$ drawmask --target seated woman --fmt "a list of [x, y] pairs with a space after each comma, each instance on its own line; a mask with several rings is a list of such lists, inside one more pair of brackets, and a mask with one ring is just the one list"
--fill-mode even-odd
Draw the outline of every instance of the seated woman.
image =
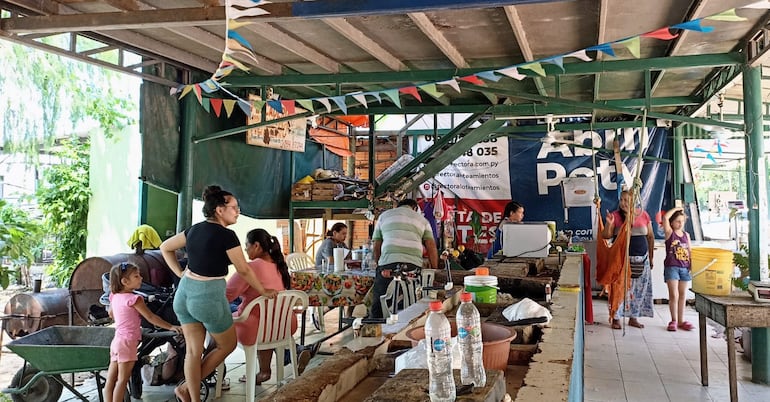
[[344, 242], [347, 237], [348, 229], [347, 225], [341, 222], [336, 222], [326, 234], [326, 238], [321, 244], [316, 254], [315, 261], [316, 266], [320, 267], [327, 258], [333, 256], [333, 249], [339, 247], [346, 247]]
[[[290, 277], [287, 264], [282, 253], [279, 240], [263, 229], [253, 229], [247, 235], [246, 250], [248, 257], [251, 261], [248, 263], [255, 275], [266, 288], [282, 291], [290, 288]], [[240, 296], [244, 299], [236, 311], [239, 315], [250, 302], [260, 296], [259, 292], [247, 284], [240, 274], [236, 273], [227, 281], [226, 294], [228, 301], [232, 301]], [[251, 311], [247, 321], [235, 323], [238, 342], [244, 345], [253, 345], [256, 341], [257, 328], [261, 312], [256, 308]], [[256, 379], [257, 386], [271, 378], [271, 363], [273, 350], [258, 350], [259, 372]], [[296, 315], [292, 315], [292, 332], [296, 331], [297, 327]], [[283, 355], [278, 363], [283, 365]]]
[[487, 258], [492, 258], [496, 253], [502, 249], [502, 225], [508, 223], [519, 223], [523, 221], [524, 213], [524, 207], [519, 203], [515, 201], [510, 201], [505, 207], [502, 220], [496, 229], [494, 242], [492, 246], [488, 251]]

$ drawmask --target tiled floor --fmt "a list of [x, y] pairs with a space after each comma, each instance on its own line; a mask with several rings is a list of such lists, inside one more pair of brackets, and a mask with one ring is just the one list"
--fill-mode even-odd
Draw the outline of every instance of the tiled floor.
[[[696, 327], [691, 331], [668, 332], [665, 327], [670, 319], [668, 305], [655, 305], [655, 317], [639, 319], [646, 328], [640, 329], [625, 325], [625, 330], [612, 330], [608, 324], [607, 302], [603, 300], [593, 300], [594, 325], [587, 325], [585, 333], [585, 401], [670, 401], [675, 402], [698, 401], [729, 401], [729, 389], [726, 345], [721, 326], [711, 321], [707, 327], [709, 387], [702, 386], [700, 380], [699, 340], [697, 328], [699, 314], [691, 307], [686, 307], [685, 318]], [[737, 353], [738, 395], [741, 401], [770, 401], [770, 386], [751, 383], [751, 364], [742, 358], [742, 353]]]

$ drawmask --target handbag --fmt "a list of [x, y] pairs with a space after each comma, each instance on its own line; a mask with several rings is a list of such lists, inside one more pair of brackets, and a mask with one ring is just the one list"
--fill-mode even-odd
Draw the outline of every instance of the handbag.
[[645, 266], [647, 261], [647, 256], [629, 256], [629, 262], [631, 273], [631, 278], [635, 279], [641, 277], [644, 271]]

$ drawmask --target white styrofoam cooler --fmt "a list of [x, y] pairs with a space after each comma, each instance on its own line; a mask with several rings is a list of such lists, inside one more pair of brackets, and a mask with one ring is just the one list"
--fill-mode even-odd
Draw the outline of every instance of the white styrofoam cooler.
[[523, 222], [521, 223], [507, 223], [502, 225], [503, 255], [510, 257], [530, 257], [543, 258], [548, 256], [552, 235], [546, 222]]

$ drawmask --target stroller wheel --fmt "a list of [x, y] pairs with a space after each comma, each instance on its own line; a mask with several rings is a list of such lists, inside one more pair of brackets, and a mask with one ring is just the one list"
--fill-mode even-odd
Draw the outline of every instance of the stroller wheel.
[[[200, 401], [203, 402], [207, 401], [209, 394], [209, 389], [205, 381], [201, 381], [200, 384]], [[185, 384], [185, 380], [183, 379], [176, 385], [179, 386]], [[176, 401], [179, 402], [183, 402], [177, 397], [175, 397]]]

